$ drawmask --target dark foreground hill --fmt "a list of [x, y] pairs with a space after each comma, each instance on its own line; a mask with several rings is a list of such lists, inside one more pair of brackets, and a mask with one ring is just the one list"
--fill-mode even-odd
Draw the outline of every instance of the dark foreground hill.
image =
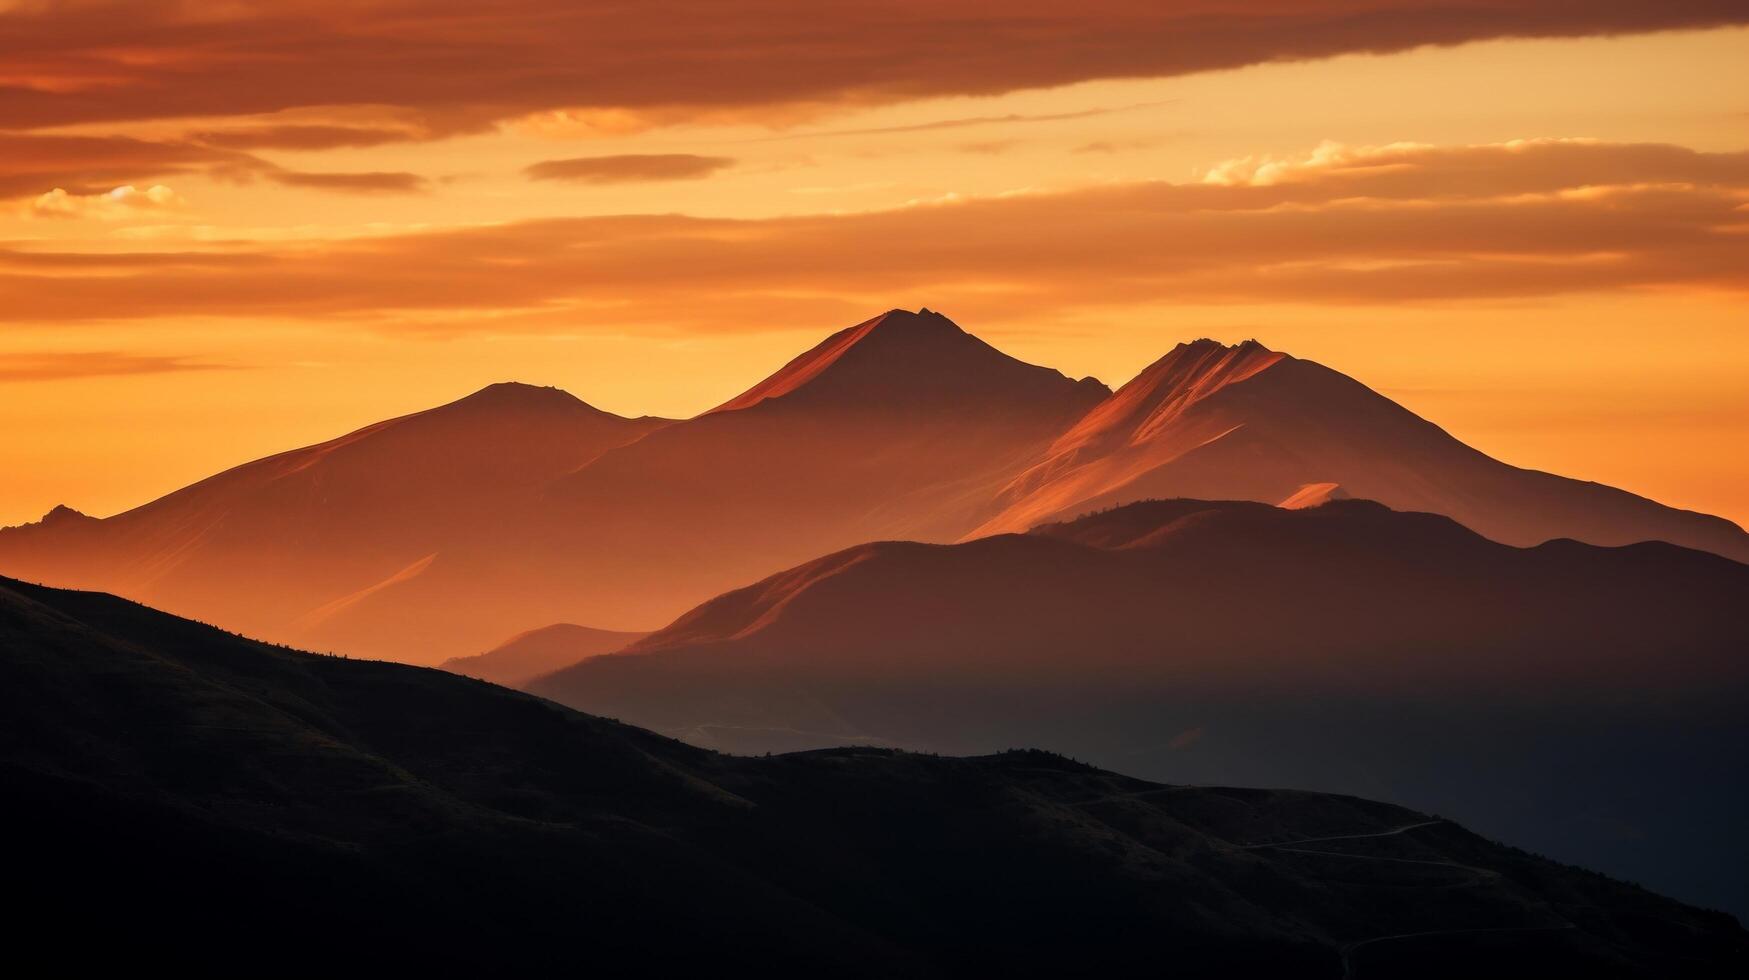
[[443, 671], [308, 655], [249, 641], [104, 595], [51, 590], [0, 580], [0, 774], [5, 780], [13, 961], [75, 974], [118, 965], [211, 973], [589, 970], [614, 975], [702, 970], [788, 975], [1028, 975], [1136, 968], [1190, 975], [1470, 977], [1478, 971], [1575, 976], [1741, 976], [1748, 938], [1732, 919], [1488, 842], [1450, 823], [1387, 805], [1322, 794], [1158, 786], [1034, 751], [959, 760], [860, 748], [755, 759], [726, 757]]
[[1298, 511], [1255, 503], [1173, 500], [1134, 504], [1062, 524], [950, 546], [885, 541], [839, 552], [714, 599], [620, 654], [593, 658], [530, 685], [535, 693], [714, 747], [749, 752], [867, 743], [970, 755], [1016, 744], [1048, 746], [1150, 778], [1351, 791], [1450, 814], [1484, 832], [1701, 901], [1749, 914], [1749, 689], [1749, 565], [1656, 542], [1610, 549], [1561, 540], [1526, 549], [1493, 542], [1440, 515], [1400, 513], [1368, 501], [1340, 500]]

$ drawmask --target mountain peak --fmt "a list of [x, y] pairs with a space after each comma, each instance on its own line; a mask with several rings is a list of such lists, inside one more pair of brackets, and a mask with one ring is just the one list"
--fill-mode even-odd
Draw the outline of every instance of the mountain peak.
[[1269, 349], [1254, 339], [1230, 346], [1214, 339], [1204, 338], [1178, 344], [1118, 390], [1059, 440], [1055, 447], [1059, 452], [1117, 440], [1140, 440], [1182, 414], [1186, 409], [1232, 384], [1245, 381], [1289, 356]]
[[1075, 399], [1105, 394], [1103, 385], [1074, 382], [1055, 370], [1021, 362], [962, 329], [947, 316], [924, 307], [915, 312], [895, 309], [833, 334], [739, 396], [713, 409], [713, 413], [740, 410], [779, 400], [818, 404], [891, 407], [917, 402], [981, 404], [1050, 400], [1052, 394], [1071, 393]]
[[1161, 360], [1186, 353], [1205, 354], [1216, 352], [1275, 353], [1254, 338], [1230, 345], [1215, 339], [1204, 337], [1190, 341], [1177, 343]]
[[551, 386], [541, 386], [515, 381], [507, 381], [490, 384], [462, 398], [441, 407], [440, 410], [454, 410], [575, 412], [580, 411], [605, 414], [565, 390]]
[[42, 517], [35, 522], [28, 522], [13, 526], [0, 526], [0, 532], [12, 533], [17, 532], [28, 534], [45, 529], [55, 532], [68, 531], [80, 526], [100, 524], [100, 520], [85, 514], [64, 504], [57, 504]]
[[540, 386], [518, 381], [504, 381], [489, 384], [461, 400], [533, 401], [538, 400], [579, 400], [567, 392], [554, 386]]
[[966, 332], [944, 314], [923, 307], [914, 312], [897, 308], [888, 311], [870, 321], [871, 332], [895, 333], [908, 332], [921, 335], [933, 333], [962, 334]]
[[1187, 343], [1180, 343], [1119, 390], [1141, 387], [1157, 390], [1164, 386], [1188, 389], [1203, 389], [1196, 397], [1204, 397], [1221, 387], [1247, 379], [1289, 356], [1269, 349], [1253, 338], [1231, 346], [1206, 337]]
[[45, 526], [58, 525], [68, 525], [95, 521], [96, 519], [64, 504], [58, 504], [46, 513], [39, 523]]

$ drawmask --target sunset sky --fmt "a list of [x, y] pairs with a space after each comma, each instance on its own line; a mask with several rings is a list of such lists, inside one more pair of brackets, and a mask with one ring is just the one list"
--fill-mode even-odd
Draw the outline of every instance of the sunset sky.
[[500, 379], [555, 385], [619, 414], [686, 416], [726, 400], [829, 332], [893, 307], [938, 309], [1015, 356], [1119, 385], [1182, 339], [1253, 339], [1351, 374], [1490, 454], [1749, 523], [1749, 7], [1739, 0], [1550, 2], [1344, 0], [1140, 3], [748, 2], [115, 2], [0, 0], [0, 525], [35, 519], [57, 502], [105, 516], [240, 462], [440, 403]]

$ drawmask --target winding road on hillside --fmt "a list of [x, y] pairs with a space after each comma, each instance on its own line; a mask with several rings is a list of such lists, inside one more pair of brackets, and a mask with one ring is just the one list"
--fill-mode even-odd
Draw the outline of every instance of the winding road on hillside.
[[[1409, 831], [1447, 822], [1441, 819], [1434, 819], [1404, 826], [1381, 832], [1306, 838], [1284, 841], [1237, 845], [1241, 849], [1291, 848], [1301, 844], [1345, 840], [1380, 838], [1400, 835]], [[1307, 852], [1311, 853], [1335, 853], [1333, 852]]]

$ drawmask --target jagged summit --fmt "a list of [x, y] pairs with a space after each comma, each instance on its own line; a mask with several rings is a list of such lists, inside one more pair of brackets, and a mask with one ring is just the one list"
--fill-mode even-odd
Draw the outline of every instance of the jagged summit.
[[0, 531], [11, 533], [33, 535], [37, 532], [45, 531], [51, 534], [72, 530], [82, 525], [100, 523], [98, 519], [85, 514], [64, 504], [57, 504], [36, 521], [7, 526], [0, 526]]
[[1052, 369], [1028, 364], [1008, 355], [966, 331], [940, 313], [923, 308], [916, 312], [895, 309], [833, 334], [739, 396], [717, 407], [713, 412], [735, 411], [778, 400], [892, 407], [909, 403], [986, 405], [1072, 398], [1103, 397], [1107, 389], [1090, 378], [1077, 383]]
[[1217, 349], [1229, 351], [1247, 349], [1270, 350], [1255, 338], [1250, 338], [1235, 344], [1230, 344], [1208, 337], [1202, 337], [1189, 341], [1180, 342], [1174, 345], [1173, 352], [1188, 350], [1208, 351]]
[[56, 530], [69, 530], [78, 526], [98, 523], [98, 519], [75, 509], [65, 504], [57, 504], [36, 522], [20, 525], [20, 529], [33, 528]]
[[1263, 367], [1290, 355], [1274, 351], [1255, 339], [1248, 339], [1236, 344], [1229, 344], [1207, 337], [1179, 343], [1144, 370], [1125, 387], [1140, 381], [1175, 372], [1183, 374], [1208, 372], [1242, 366]]
[[937, 331], [961, 334], [966, 332], [944, 314], [922, 307], [914, 312], [898, 308], [894, 308], [869, 321], [873, 328], [886, 332], [898, 332], [908, 330], [923, 332]]
[[1145, 441], [1196, 404], [1228, 386], [1248, 379], [1289, 357], [1251, 339], [1232, 346], [1207, 338], [1177, 345], [1116, 392], [1058, 440], [1052, 450], [1066, 452]]

